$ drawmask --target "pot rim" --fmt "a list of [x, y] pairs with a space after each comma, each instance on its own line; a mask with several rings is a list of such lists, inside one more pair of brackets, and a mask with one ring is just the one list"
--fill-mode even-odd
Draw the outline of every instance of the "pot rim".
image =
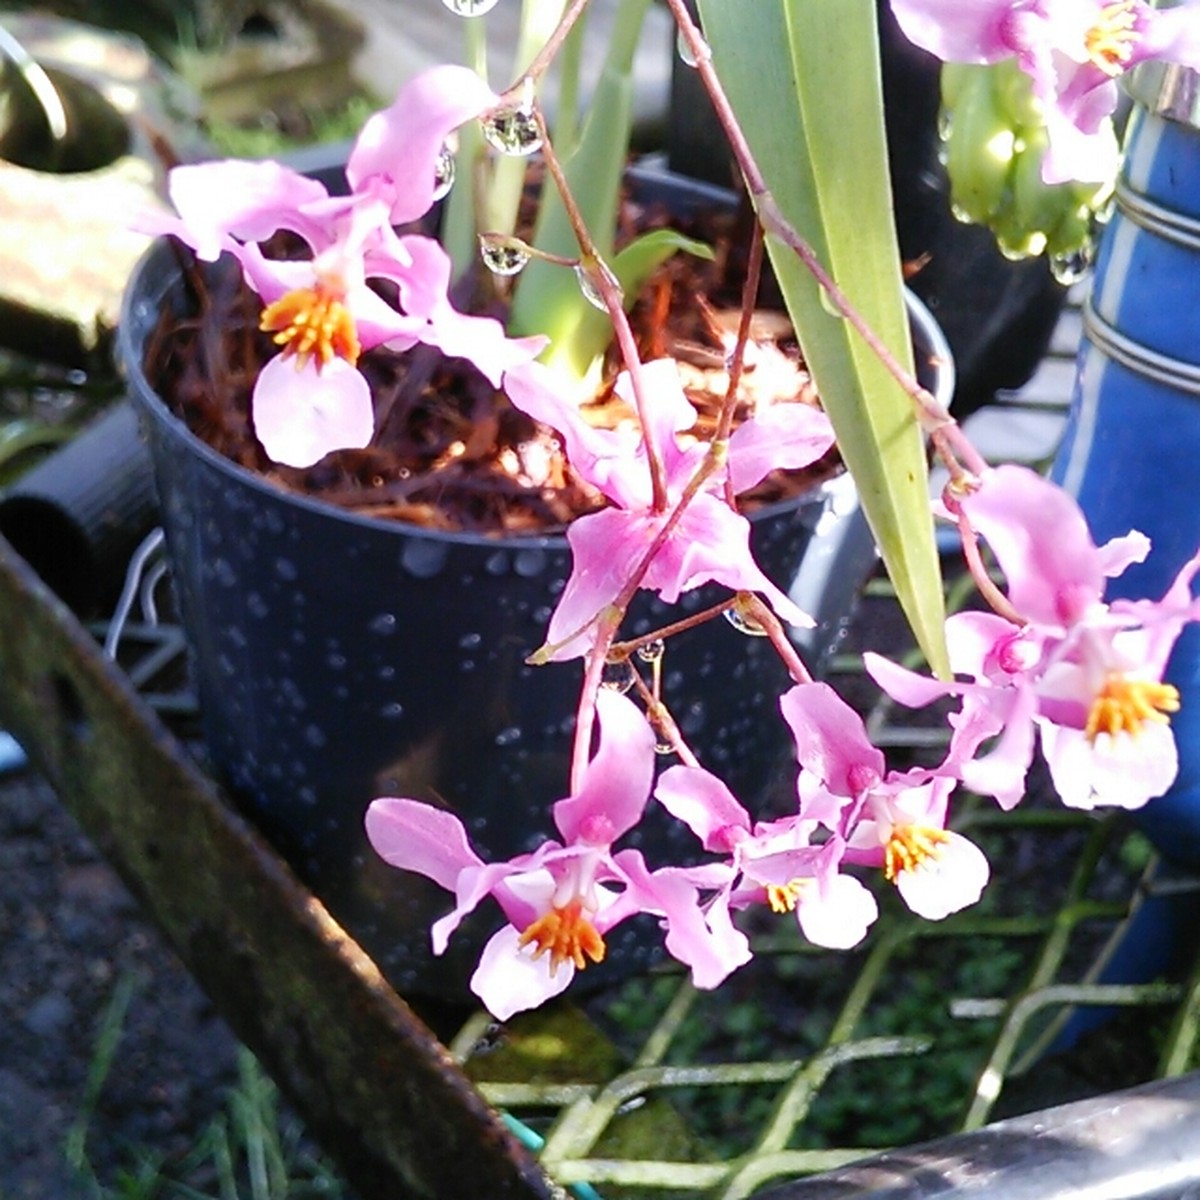
[[[152, 278], [164, 259], [174, 255], [169, 235], [156, 238], [137, 261], [123, 294], [117, 333], [117, 356], [136, 406], [176, 441], [239, 484], [281, 502], [285, 500], [324, 518], [340, 520], [355, 528], [385, 529], [396, 536], [424, 538], [476, 547], [553, 550], [567, 548], [566, 528], [542, 534], [479, 533], [472, 531], [430, 529], [401, 520], [364, 516], [277, 484], [221, 454], [191, 430], [187, 423], [171, 410], [147, 378], [144, 370], [145, 320], [137, 309], [148, 301], [157, 309], [170, 286], [170, 277]], [[911, 324], [928, 343], [929, 362], [936, 375], [930, 390], [947, 409], [955, 387], [954, 361], [947, 339], [929, 309], [907, 286], [904, 291]], [[769, 519], [809, 502], [829, 503], [836, 493], [831, 489], [847, 476], [844, 470], [798, 496], [761, 506], [751, 515], [754, 521]]]

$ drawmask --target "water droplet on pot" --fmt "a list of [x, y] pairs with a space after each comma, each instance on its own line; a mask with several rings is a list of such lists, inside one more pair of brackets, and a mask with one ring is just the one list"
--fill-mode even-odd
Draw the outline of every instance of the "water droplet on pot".
[[435, 162], [435, 184], [432, 198], [434, 202], [441, 200], [448, 194], [454, 184], [456, 169], [454, 154], [448, 145], [443, 144]]
[[380, 715], [386, 719], [398, 719], [403, 715], [404, 709], [401, 703], [393, 701], [383, 706], [380, 710]]
[[390, 636], [395, 634], [397, 630], [397, 616], [392, 613], [380, 613], [369, 622], [368, 629], [374, 634], [382, 636]]
[[706, 723], [707, 713], [703, 700], [696, 700], [687, 706], [679, 723], [681, 732], [690, 737], [700, 733]]
[[473, 649], [479, 647], [482, 642], [482, 635], [476, 632], [473, 632], [464, 634], [459, 638], [458, 643], [459, 647], [465, 649]]
[[390, 665], [386, 665], [379, 668], [377, 672], [377, 678], [384, 681], [389, 681], [395, 678], [396, 674], [396, 668]]
[[311, 746], [318, 749], [324, 747], [327, 742], [327, 736], [317, 725], [307, 725], [303, 732], [304, 740]]
[[267, 617], [270, 612], [270, 608], [260, 593], [256, 591], [247, 594], [245, 598], [245, 605], [248, 612], [253, 616], [260, 619]]
[[444, 568], [448, 554], [448, 543], [431, 538], [426, 539], [414, 538], [406, 543], [401, 555], [401, 563], [408, 572], [418, 578], [433, 578]]
[[495, 743], [499, 746], [506, 746], [511, 745], [520, 740], [522, 733], [520, 728], [515, 726], [509, 726], [497, 733], [495, 737]]
[[665, 653], [666, 645], [662, 639], [655, 639], [639, 647], [636, 652], [639, 658], [644, 662], [652, 664], [661, 661]]
[[491, 576], [501, 576], [509, 571], [509, 558], [507, 552], [501, 550], [493, 553], [485, 560], [485, 571]]
[[286, 581], [294, 581], [298, 576], [298, 571], [296, 565], [290, 560], [282, 558], [275, 559], [274, 569], [279, 578]]
[[460, 670], [464, 673], [472, 673], [476, 668], [476, 662], [472, 659], [463, 659], [460, 664]]
[[480, 239], [480, 254], [485, 266], [494, 274], [505, 277], [516, 275], [527, 265], [531, 257], [529, 250], [518, 239], [499, 238], [482, 235]]
[[347, 662], [345, 655], [338, 653], [332, 653], [327, 656], [326, 661], [327, 666], [334, 670], [341, 670], [345, 669]]
[[542, 147], [542, 134], [530, 107], [512, 107], [495, 111], [482, 121], [482, 130], [486, 141], [495, 149], [504, 155], [520, 157], [531, 155]]
[[525, 578], [532, 578], [543, 573], [547, 564], [547, 556], [544, 550], [537, 549], [527, 549], [516, 552], [513, 563], [513, 570], [519, 576]]
[[606, 663], [602, 671], [601, 686], [622, 694], [626, 693], [633, 687], [635, 680], [635, 670], [631, 662], [625, 660], [620, 662]]
[[499, 0], [442, 0], [445, 7], [452, 13], [459, 16], [469, 18], [484, 16], [495, 7]]

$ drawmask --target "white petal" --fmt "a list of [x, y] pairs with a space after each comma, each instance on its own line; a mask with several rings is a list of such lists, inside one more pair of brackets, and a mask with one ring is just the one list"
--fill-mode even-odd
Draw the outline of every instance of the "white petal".
[[991, 872], [987, 859], [977, 846], [961, 835], [947, 831], [948, 841], [938, 847], [940, 854], [927, 856], [915, 869], [901, 871], [896, 878], [896, 887], [912, 912], [929, 920], [939, 920], [978, 901]]

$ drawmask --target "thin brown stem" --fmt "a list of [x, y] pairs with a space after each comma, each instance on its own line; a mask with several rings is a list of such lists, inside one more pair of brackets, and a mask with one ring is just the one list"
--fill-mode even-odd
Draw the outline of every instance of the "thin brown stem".
[[581, 249], [581, 264], [604, 304], [612, 323], [623, 362], [628, 373], [642, 430], [651, 479], [653, 513], [665, 512], [669, 502], [661, 448], [655, 444], [649, 414], [649, 400], [635, 338], [623, 305], [623, 297], [614, 277], [596, 247], [568, 184], [561, 164], [553, 149], [540, 107], [535, 107], [535, 114], [544, 139], [542, 151], [545, 163], [562, 200], [564, 208]]

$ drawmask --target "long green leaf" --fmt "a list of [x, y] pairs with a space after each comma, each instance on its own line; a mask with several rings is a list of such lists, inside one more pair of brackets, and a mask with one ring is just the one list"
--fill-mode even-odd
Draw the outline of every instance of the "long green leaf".
[[[812, 246], [841, 289], [903, 364], [912, 365], [886, 163], [875, 0], [698, 0], [705, 36], [713, 52], [713, 62], [770, 191], [786, 218]], [[769, 238], [769, 251], [808, 363], [836, 432], [840, 451], [857, 484], [863, 507], [910, 624], [933, 670], [949, 675], [943, 628], [944, 606], [931, 516], [923, 441], [908, 397], [846, 321], [832, 313], [811, 275], [790, 249]]]

